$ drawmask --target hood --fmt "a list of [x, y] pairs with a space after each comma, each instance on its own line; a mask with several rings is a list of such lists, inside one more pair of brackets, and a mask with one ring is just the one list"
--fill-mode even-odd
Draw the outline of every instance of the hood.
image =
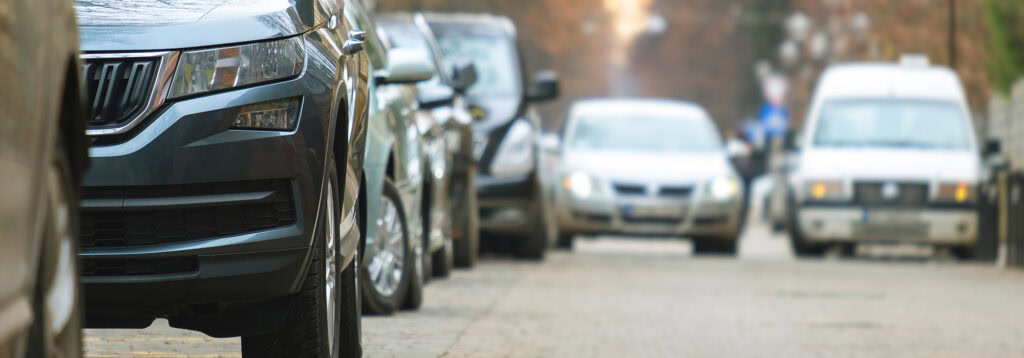
[[647, 182], [651, 181], [688, 183], [708, 180], [725, 175], [734, 174], [723, 152], [693, 153], [653, 153], [606, 151], [566, 151], [563, 160], [563, 167], [567, 169], [566, 175], [573, 171], [580, 170], [599, 178], [612, 181], [635, 182]]
[[473, 125], [474, 130], [479, 131], [488, 132], [520, 116], [524, 102], [520, 97], [490, 97], [468, 98], [467, 96], [466, 100], [470, 107], [476, 107], [483, 111], [485, 116], [481, 119], [477, 119]]
[[321, 16], [314, 15], [314, 9], [326, 9], [320, 0], [178, 0], [174, 1], [152, 0], [75, 0], [75, 6], [83, 51], [141, 51], [164, 50], [204, 47], [263, 40], [300, 34], [313, 27]]
[[907, 149], [814, 149], [803, 152], [797, 171], [803, 178], [841, 178], [891, 180], [916, 180], [929, 181], [934, 179], [943, 180], [977, 180], [980, 168], [979, 157], [971, 151], [965, 150], [954, 151]]

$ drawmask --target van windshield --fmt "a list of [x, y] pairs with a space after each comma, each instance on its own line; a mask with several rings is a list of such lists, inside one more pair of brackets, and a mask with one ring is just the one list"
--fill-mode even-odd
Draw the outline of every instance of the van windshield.
[[969, 149], [969, 128], [959, 106], [955, 102], [894, 99], [858, 99], [827, 102], [822, 109], [814, 136], [814, 145], [825, 147], [886, 147], [954, 150]]
[[506, 96], [515, 96], [518, 92], [518, 85], [516, 57], [514, 46], [506, 37], [501, 36], [445, 34], [438, 34], [438, 43], [445, 61], [451, 64], [470, 62], [474, 64], [477, 74], [477, 81], [468, 89], [467, 94], [471, 97]]

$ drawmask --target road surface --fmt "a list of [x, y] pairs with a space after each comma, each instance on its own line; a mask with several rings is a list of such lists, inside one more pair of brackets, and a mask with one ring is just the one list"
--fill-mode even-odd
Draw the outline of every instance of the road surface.
[[[608, 238], [578, 240], [575, 252], [552, 252], [545, 262], [522, 262], [500, 257], [488, 258], [472, 271], [456, 271], [452, 277], [428, 284], [425, 306], [419, 311], [364, 319], [365, 357], [816, 357], [997, 357], [1024, 356], [1024, 272], [998, 269], [986, 264], [958, 263], [946, 258], [933, 259], [916, 249], [866, 249], [855, 259], [794, 260], [784, 239], [755, 226], [744, 235], [739, 258], [692, 256], [687, 241]], [[197, 333], [169, 328], [160, 321], [146, 330], [86, 330], [86, 342], [88, 357], [239, 357], [239, 339], [213, 339]]]

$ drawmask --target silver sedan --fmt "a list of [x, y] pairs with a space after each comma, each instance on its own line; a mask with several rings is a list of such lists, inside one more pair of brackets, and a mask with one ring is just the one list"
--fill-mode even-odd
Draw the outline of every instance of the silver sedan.
[[572, 108], [564, 129], [564, 140], [559, 144], [560, 162], [558, 171], [561, 183], [556, 190], [556, 205], [562, 236], [559, 244], [570, 247], [573, 234], [594, 234], [607, 233], [632, 235], [685, 236], [692, 238], [696, 252], [718, 252], [734, 255], [742, 220], [744, 190], [739, 176], [728, 160], [718, 130], [707, 113], [698, 105], [679, 101], [626, 99], [597, 99], [577, 102]]

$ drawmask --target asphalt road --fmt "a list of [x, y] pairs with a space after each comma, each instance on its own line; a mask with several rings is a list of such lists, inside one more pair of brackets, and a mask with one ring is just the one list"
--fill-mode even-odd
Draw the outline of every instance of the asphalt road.
[[[428, 284], [426, 304], [419, 312], [404, 312], [391, 317], [364, 318], [364, 349], [367, 357], [775, 357], [999, 357], [1024, 356], [1024, 272], [998, 269], [989, 265], [958, 263], [915, 248], [868, 248], [856, 259], [794, 260], [784, 239], [756, 227], [745, 233], [739, 258], [692, 256], [687, 241], [608, 238], [578, 240], [575, 252], [554, 252], [541, 264], [490, 256], [472, 271], [458, 271], [450, 278]], [[146, 330], [87, 330], [87, 352], [89, 357], [239, 357], [239, 339], [213, 339], [197, 333], [169, 328], [162, 320]]]

